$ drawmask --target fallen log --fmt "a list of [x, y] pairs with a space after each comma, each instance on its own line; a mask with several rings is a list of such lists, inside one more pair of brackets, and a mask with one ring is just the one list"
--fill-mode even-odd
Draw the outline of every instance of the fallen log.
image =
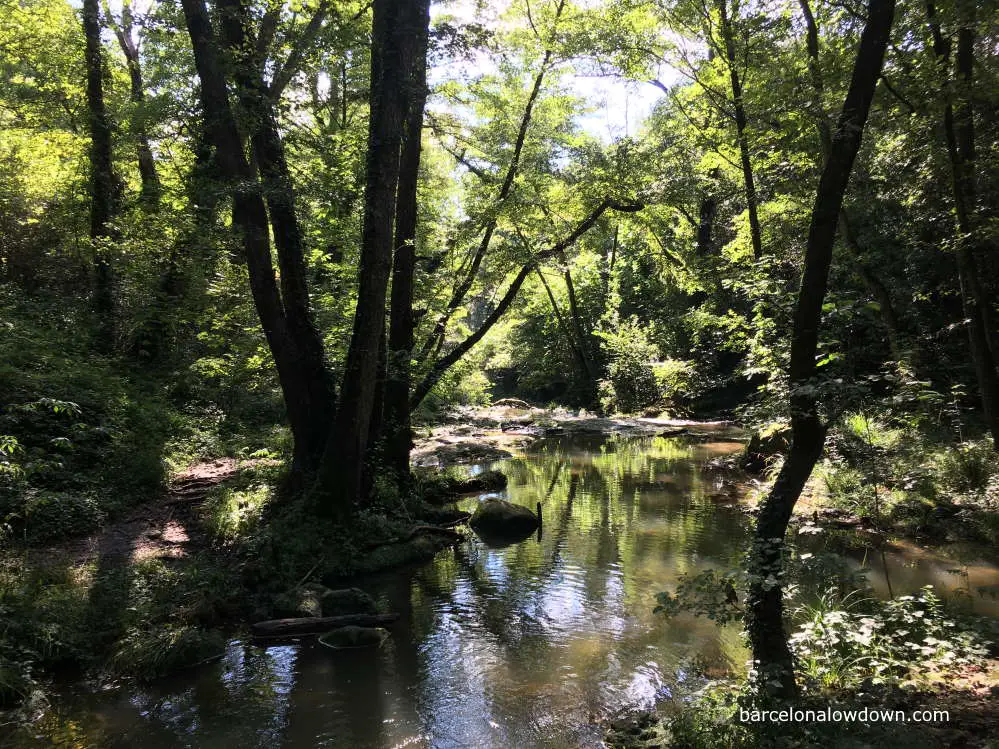
[[333, 629], [350, 626], [365, 627], [377, 627], [392, 623], [398, 619], [399, 614], [356, 614], [326, 617], [306, 617], [269, 620], [255, 623], [250, 627], [254, 637], [282, 637], [323, 633]]

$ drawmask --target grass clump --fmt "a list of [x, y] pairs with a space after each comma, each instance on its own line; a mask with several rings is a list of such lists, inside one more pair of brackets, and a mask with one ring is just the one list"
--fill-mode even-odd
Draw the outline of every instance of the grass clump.
[[173, 626], [131, 627], [117, 642], [109, 662], [111, 673], [147, 679], [153, 679], [210, 661], [223, 655], [227, 639], [220, 633], [188, 625]]

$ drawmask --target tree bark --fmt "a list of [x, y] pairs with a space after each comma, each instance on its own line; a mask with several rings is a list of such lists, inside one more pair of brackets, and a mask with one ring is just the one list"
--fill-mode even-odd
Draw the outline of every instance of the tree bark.
[[427, 90], [426, 76], [429, 27], [429, 0], [416, 0], [410, 9], [411, 41], [414, 45], [412, 65], [406, 92], [406, 113], [397, 197], [388, 344], [387, 369], [384, 393], [384, 457], [388, 467], [403, 484], [409, 479], [412, 438], [409, 403], [416, 319], [413, 308], [415, 263], [418, 216], [417, 188], [422, 150], [422, 132]]
[[347, 514], [360, 499], [365, 455], [368, 442], [378, 365], [379, 344], [384, 329], [387, 289], [392, 263], [395, 211], [404, 116], [402, 100], [404, 94], [403, 79], [409, 63], [402, 58], [406, 42], [400, 35], [400, 19], [405, 3], [400, 0], [374, 0], [373, 11], [371, 81], [371, 107], [366, 165], [366, 186], [359, 275], [359, 287], [352, 334], [346, 361], [341, 398], [318, 472], [313, 495], [321, 506], [335, 514]]
[[[839, 225], [846, 248], [855, 259], [858, 275], [874, 299], [878, 302], [881, 318], [885, 327], [890, 353], [896, 361], [902, 362], [901, 328], [896, 310], [889, 290], [864, 260], [863, 251], [854, 233], [845, 206], [840, 210]], [[819, 60], [819, 29], [808, 0], [798, 0], [806, 26], [806, 41], [809, 75], [815, 97], [814, 116], [819, 134], [823, 163], [829, 156], [832, 144], [832, 129], [823, 104], [825, 89]]]
[[[943, 127], [952, 174], [952, 192], [954, 201], [957, 233], [957, 262], [963, 308], [968, 328], [970, 348], [986, 422], [993, 439], [993, 449], [999, 452], [999, 379], [993, 335], [991, 301], [981, 282], [976, 254], [977, 245], [976, 218], [977, 190], [975, 168], [976, 156], [973, 109], [975, 16], [974, 3], [962, 0], [958, 4], [960, 24], [957, 35], [957, 50], [955, 62], [956, 95], [949, 93], [952, 87], [949, 72], [943, 83]], [[926, 10], [933, 43], [933, 51], [941, 71], [949, 71], [951, 54], [950, 43], [943, 35], [933, 2], [928, 0]]]
[[98, 0], [84, 0], [82, 6], [82, 21], [85, 40], [86, 89], [89, 120], [90, 150], [90, 238], [93, 243], [95, 280], [92, 302], [98, 318], [98, 337], [102, 346], [110, 348], [114, 340], [115, 324], [114, 274], [106, 244], [114, 239], [115, 232], [111, 223], [120, 206], [121, 198], [121, 183], [114, 169], [112, 153], [113, 129], [105, 106], [103, 80], [104, 67], [101, 40], [101, 24]]
[[883, 64], [894, 15], [894, 0], [869, 0], [867, 20], [861, 38], [847, 95], [831, 143], [830, 153], [821, 174], [812, 213], [805, 252], [805, 264], [794, 315], [789, 372], [792, 445], [774, 485], [761, 507], [750, 558], [750, 587], [746, 621], [756, 668], [763, 683], [776, 682], [776, 696], [788, 698], [796, 694], [792, 655], [783, 626], [782, 576], [784, 539], [793, 508], [824, 447], [826, 429], [819, 415], [815, 366], [819, 328], [840, 211]]
[[[150, 144], [146, 119], [146, 114], [143, 110], [145, 99], [145, 92], [138, 46], [133, 36], [133, 19], [130, 0], [123, 1], [120, 23], [112, 23], [115, 34], [125, 58], [130, 81], [130, 100], [133, 105], [132, 124], [132, 131], [136, 140], [137, 158], [141, 184], [141, 199], [143, 205], [152, 210], [158, 206], [161, 193], [161, 186], [154, 157]], [[111, 20], [111, 15], [105, 0], [105, 12]]]
[[258, 48], [250, 27], [249, 8], [244, 0], [218, 0], [223, 35], [230, 55], [237, 96], [247, 122], [253, 158], [260, 172], [276, 248], [280, 273], [280, 293], [289, 349], [298, 364], [293, 372], [295, 393], [289, 404], [289, 417], [294, 435], [293, 473], [310, 473], [316, 468], [323, 451], [334, 413], [335, 389], [327, 364], [322, 339], [314, 322], [308, 288], [303, 235], [296, 213], [294, 188], [275, 114], [273, 100], [262, 78], [263, 65], [254, 52]]
[[252, 297], [270, 350], [274, 359], [295, 443], [294, 467], [302, 465], [301, 453], [309, 443], [305, 429], [313, 409], [321, 409], [325, 404], [311, 402], [312, 392], [303, 385], [302, 373], [307, 370], [307, 363], [295, 343], [285, 313], [272, 262], [266, 209], [258, 180], [242, 149], [242, 142], [228, 98], [227, 83], [204, 0], [181, 0], [191, 41], [197, 72], [201, 83], [200, 92], [206, 135], [215, 148], [215, 163], [233, 198], [233, 226], [241, 242], [249, 276]]
[[743, 86], [738, 70], [733, 27], [728, 14], [728, 0], [717, 0], [717, 6], [719, 11], [720, 23], [733, 98], [733, 103], [741, 165], [743, 175], [752, 246], [754, 258], [759, 259], [763, 255], [761, 231], [758, 213], [758, 199], [750, 155], [747, 130], [748, 120], [745, 109]]

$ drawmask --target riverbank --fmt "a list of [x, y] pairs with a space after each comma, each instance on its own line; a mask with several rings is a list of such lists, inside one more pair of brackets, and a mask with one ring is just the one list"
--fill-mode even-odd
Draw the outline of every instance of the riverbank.
[[694, 440], [714, 440], [738, 442], [748, 438], [748, 434], [732, 421], [704, 421], [632, 416], [600, 417], [582, 410], [574, 412], [562, 408], [541, 409], [515, 399], [503, 399], [490, 407], [457, 409], [446, 414], [441, 423], [416, 428], [412, 461], [414, 466], [425, 468], [481, 463], [507, 458], [544, 438], [580, 435], [631, 437], [684, 437]]
[[[738, 568], [747, 527], [744, 477], [737, 468], [746, 434], [733, 425], [648, 418], [610, 418], [502, 404], [489, 409], [461, 412], [417, 435], [422, 490], [441, 485], [434, 478], [442, 468], [450, 485], [469, 470], [508, 456], [509, 496], [532, 508], [539, 500], [545, 511], [544, 537], [500, 550], [438, 534], [409, 536], [425, 520], [441, 527], [458, 512], [393, 496], [380, 496], [377, 514], [367, 515], [350, 534], [340, 533], [290, 509], [268, 514], [282, 468], [272, 460], [206, 465], [174, 479], [166, 498], [182, 500], [173, 510], [135, 511], [145, 524], [131, 528], [139, 544], [125, 547], [142, 552], [125, 567], [102, 566], [92, 555], [28, 572], [33, 582], [22, 589], [20, 618], [54, 634], [51, 660], [37, 660], [36, 685], [45, 686], [51, 673], [70, 679], [88, 673], [105, 686], [122, 677], [138, 691], [171, 672], [179, 683], [203, 678], [193, 665], [228, 655], [249, 624], [272, 617], [329, 614], [315, 603], [376, 569], [387, 570], [373, 586], [375, 612], [398, 614], [388, 652], [425, 645], [405, 639], [419, 621], [418, 638], [450, 637], [457, 626], [476, 646], [436, 663], [508, 664], [514, 650], [524, 647], [523, 674], [534, 674], [538, 662], [529, 654], [539, 636], [558, 651], [568, 626], [574, 634], [572, 670], [587, 673], [626, 654], [642, 655], [634, 673], [649, 697], [668, 687], [678, 695], [690, 693], [691, 679], [673, 685], [671, 670], [657, 664], [654, 678], [644, 672], [649, 647], [663, 650], [654, 660], [702, 678], [741, 673], [745, 659], [736, 627], [718, 630], [712, 622], [681, 623], [681, 631], [697, 631], [697, 649], [677, 648], [653, 612], [652, 594], [676, 578], [676, 570], [705, 563]], [[953, 710], [988, 716], [992, 671], [968, 671]], [[44, 689], [35, 688], [23, 717], [44, 713]], [[416, 613], [407, 609], [455, 587], [439, 606]], [[504, 599], [513, 590], [520, 608], [508, 611]], [[186, 529], [187, 540], [178, 544], [177, 525]], [[600, 710], [584, 724], [596, 730]], [[624, 599], [608, 596], [624, 583]], [[511, 644], [492, 651], [494, 637]], [[551, 586], [551, 599], [533, 597]], [[470, 616], [468, 595], [479, 602]], [[628, 646], [615, 643], [628, 630]], [[705, 666], [702, 651], [714, 654]], [[414, 562], [404, 574], [394, 569]]]

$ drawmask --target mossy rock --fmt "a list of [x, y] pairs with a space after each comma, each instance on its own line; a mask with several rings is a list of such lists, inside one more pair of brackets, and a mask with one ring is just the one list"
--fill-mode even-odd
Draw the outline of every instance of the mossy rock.
[[540, 521], [537, 515], [528, 508], [501, 499], [488, 499], [479, 503], [468, 523], [479, 537], [489, 545], [505, 545], [526, 539], [539, 527]]
[[379, 610], [375, 601], [368, 593], [356, 588], [337, 589], [333, 590], [316, 585], [323, 590], [320, 597], [322, 616], [337, 616], [355, 614], [375, 614]]
[[507, 485], [508, 479], [501, 471], [490, 470], [465, 478], [458, 478], [444, 473], [433, 476], [424, 476], [420, 493], [423, 500], [433, 505], [445, 505], [457, 501], [461, 495], [503, 490]]
[[380, 647], [389, 635], [388, 631], [382, 628], [370, 627], [348, 626], [332, 630], [318, 638], [320, 643], [333, 649], [355, 649]]
[[605, 744], [612, 749], [654, 749], [667, 746], [667, 729], [657, 715], [648, 711], [639, 711], [617, 716], [605, 722]]
[[377, 614], [377, 605], [371, 596], [359, 588], [332, 589], [317, 583], [308, 583], [278, 597], [275, 602], [274, 615], [280, 618], [335, 616], [355, 614]]
[[507, 486], [508, 482], [506, 475], [499, 471], [493, 470], [489, 470], [463, 480], [458, 481], [453, 488], [454, 493], [461, 494], [502, 490]]
[[453, 545], [453, 541], [442, 536], [428, 535], [419, 535], [405, 542], [389, 544], [378, 547], [369, 552], [355, 563], [354, 572], [359, 573], [370, 573], [414, 563], [429, 561], [440, 551]]

